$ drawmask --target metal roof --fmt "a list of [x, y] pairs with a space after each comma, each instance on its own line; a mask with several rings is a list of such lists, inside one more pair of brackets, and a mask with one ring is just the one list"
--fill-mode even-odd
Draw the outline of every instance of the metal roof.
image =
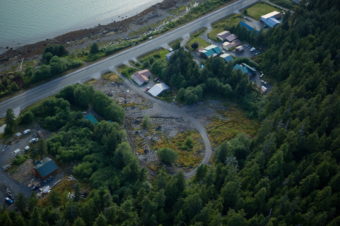
[[40, 164], [39, 164], [34, 167], [41, 177], [45, 177], [49, 175], [58, 169], [58, 167], [54, 161], [50, 158], [47, 157], [43, 159]]

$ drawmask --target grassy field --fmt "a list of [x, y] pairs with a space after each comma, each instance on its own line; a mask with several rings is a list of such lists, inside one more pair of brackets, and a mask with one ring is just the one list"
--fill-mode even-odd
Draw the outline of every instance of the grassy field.
[[[158, 150], [162, 148], [170, 148], [175, 151], [178, 155], [178, 158], [175, 165], [178, 167], [190, 168], [195, 167], [199, 164], [202, 158], [201, 152], [203, 151], [204, 147], [200, 135], [197, 131], [186, 131], [176, 135], [175, 137], [171, 138], [167, 138], [163, 136], [161, 140], [155, 143], [156, 144], [152, 147], [156, 150]], [[185, 141], [189, 137], [191, 138], [193, 142], [193, 146], [191, 150], [185, 150], [184, 145]]]
[[125, 77], [130, 78], [132, 74], [134, 74], [137, 70], [138, 69], [134, 68], [128, 66], [124, 64], [125, 65], [121, 65], [117, 67], [118, 72], [122, 74]]
[[212, 31], [209, 33], [208, 34], [209, 39], [210, 39], [217, 41], [221, 41], [216, 37], [217, 35], [217, 34], [225, 30], [227, 30], [233, 27], [233, 26], [237, 26], [242, 19], [242, 18], [239, 14], [235, 14], [235, 15], [230, 16], [222, 19], [212, 24]]
[[166, 60], [166, 56], [169, 52], [168, 50], [161, 48], [162, 49], [158, 49], [150, 52], [146, 54], [139, 57], [138, 60], [139, 61], [143, 64], [151, 58], [158, 59]]
[[106, 73], [102, 75], [102, 79], [107, 80], [113, 82], [121, 82], [122, 80], [118, 75], [112, 72], [110, 73]]
[[281, 10], [277, 8], [272, 6], [265, 3], [258, 3], [246, 9], [244, 12], [245, 13], [249, 16], [257, 20], [259, 20], [262, 15], [269, 13], [273, 11], [279, 11]]
[[193, 50], [191, 46], [194, 43], [198, 43], [199, 47], [197, 48], [204, 48], [210, 45], [210, 43], [209, 43], [200, 37], [193, 37], [195, 38], [190, 39], [186, 45], [186, 48], [192, 51], [193, 51]]
[[220, 117], [214, 117], [211, 121], [207, 127], [207, 131], [209, 136], [209, 138], [212, 143], [213, 147], [216, 147], [225, 141], [233, 138], [239, 133], [244, 133], [250, 136], [254, 136], [256, 132], [258, 127], [258, 123], [249, 119], [245, 116], [243, 112], [236, 108], [233, 107], [228, 110], [220, 113]]
[[210, 45], [207, 41], [201, 38], [200, 35], [202, 35], [206, 30], [206, 28], [203, 28], [191, 34], [190, 40], [187, 42], [186, 47], [188, 49], [192, 51], [194, 50], [191, 47], [192, 44], [194, 43], [198, 43], [199, 47], [197, 48], [202, 48], [206, 47]]

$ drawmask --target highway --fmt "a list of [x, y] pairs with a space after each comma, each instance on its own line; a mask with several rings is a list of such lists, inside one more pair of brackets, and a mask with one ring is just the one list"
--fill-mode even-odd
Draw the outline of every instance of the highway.
[[193, 32], [216, 21], [252, 4], [260, 0], [240, 0], [233, 3], [208, 14], [189, 23], [168, 32], [146, 42], [111, 56], [75, 71], [23, 92], [0, 103], [0, 117], [4, 117], [8, 108], [12, 108], [16, 114], [18, 113], [23, 109], [42, 99], [55, 94], [63, 88], [76, 83], [82, 83], [90, 79], [100, 75], [104, 71], [113, 69], [117, 66], [121, 64], [144, 54], [145, 54], [185, 35]]

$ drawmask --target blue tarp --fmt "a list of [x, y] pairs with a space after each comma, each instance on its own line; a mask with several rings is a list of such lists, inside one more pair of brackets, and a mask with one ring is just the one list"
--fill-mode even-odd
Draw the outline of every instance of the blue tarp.
[[95, 116], [89, 113], [87, 114], [83, 117], [91, 122], [91, 123], [95, 124], [99, 121], [95, 118]]

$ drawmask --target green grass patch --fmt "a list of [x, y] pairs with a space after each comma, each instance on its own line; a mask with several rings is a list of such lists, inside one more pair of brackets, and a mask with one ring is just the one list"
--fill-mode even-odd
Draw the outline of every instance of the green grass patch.
[[197, 48], [204, 48], [210, 45], [210, 43], [200, 37], [194, 37], [188, 41], [186, 45], [186, 48], [192, 51], [195, 49], [192, 49], [191, 45], [194, 43], [198, 43], [198, 45], [199, 47]]
[[[192, 168], [198, 166], [202, 158], [201, 152], [205, 149], [199, 133], [196, 131], [186, 131], [176, 135], [176, 136], [172, 138], [168, 138], [163, 136], [161, 140], [155, 143], [153, 147], [156, 151], [162, 148], [169, 148], [175, 151], [179, 155], [174, 165], [177, 167]], [[188, 150], [185, 146], [185, 142], [189, 137], [192, 141], [192, 148]]]
[[138, 69], [131, 67], [130, 67], [126, 65], [119, 65], [117, 69], [119, 73], [123, 75], [125, 77], [130, 78], [132, 74], [134, 74]]
[[219, 41], [221, 41], [216, 37], [218, 33], [222, 32], [222, 31], [231, 29], [233, 27], [238, 25], [242, 19], [241, 15], [237, 14], [230, 16], [217, 21], [212, 24], [212, 31], [208, 33], [208, 38], [212, 40]]
[[235, 137], [237, 134], [242, 133], [246, 134], [252, 137], [255, 136], [257, 130], [259, 126], [258, 122], [248, 119], [242, 111], [234, 107], [232, 107], [226, 111], [220, 112], [220, 115], [213, 118], [212, 119], [207, 127], [208, 136], [214, 148], [221, 144], [225, 141], [229, 140]]
[[170, 52], [168, 50], [161, 48], [162, 49], [158, 49], [150, 52], [146, 54], [139, 57], [138, 60], [143, 64], [148, 61], [149, 61], [150, 58], [154, 58], [156, 60], [160, 60], [158, 59], [164, 60], [166, 59], [166, 55]]
[[261, 16], [271, 12], [274, 11], [279, 11], [281, 10], [277, 8], [265, 3], [259, 2], [261, 3], [257, 3], [250, 7], [245, 10], [244, 13], [253, 18], [257, 20], [259, 20]]
[[169, 46], [174, 50], [178, 49], [179, 48], [181, 43], [183, 39], [181, 38], [179, 39], [177, 39], [169, 43]]

